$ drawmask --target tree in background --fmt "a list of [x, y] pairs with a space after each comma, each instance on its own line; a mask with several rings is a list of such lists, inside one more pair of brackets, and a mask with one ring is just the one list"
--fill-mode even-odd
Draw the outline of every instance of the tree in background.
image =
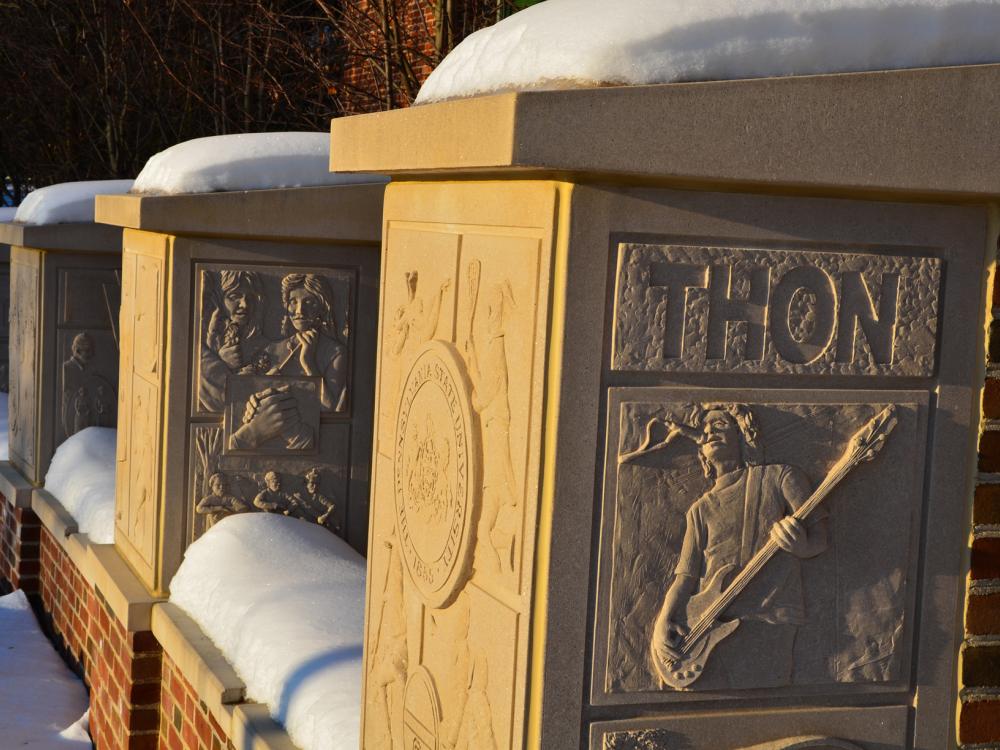
[[2, 202], [17, 204], [29, 188], [64, 181], [135, 176], [149, 156], [173, 144], [196, 137], [226, 133], [286, 130], [326, 130], [331, 117], [409, 105], [429, 72], [462, 38], [535, 0], [125, 0], [0, 0], [0, 174], [4, 174]]

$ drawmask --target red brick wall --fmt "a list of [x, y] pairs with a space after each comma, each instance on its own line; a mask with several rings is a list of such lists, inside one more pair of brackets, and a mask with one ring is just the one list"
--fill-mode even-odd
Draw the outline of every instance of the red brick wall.
[[21, 588], [28, 594], [34, 594], [38, 592], [39, 560], [39, 536], [41, 529], [41, 522], [35, 513], [29, 508], [14, 508], [0, 495], [0, 553], [0, 578], [8, 582], [12, 588]]
[[[346, 113], [358, 113], [385, 109], [385, 77], [378, 69], [383, 58], [384, 36], [378, 22], [381, 3], [377, 0], [354, 0], [344, 12], [355, 20], [355, 27], [363, 32], [355, 38], [346, 37], [347, 51], [344, 62], [343, 78], [344, 90], [339, 93], [339, 100]], [[403, 51], [416, 79], [422, 84], [436, 63], [434, 41], [434, 2], [430, 0], [390, 0], [399, 15], [400, 36], [398, 46]], [[410, 97], [401, 84], [398, 73], [393, 87], [392, 108], [410, 105]]]
[[155, 750], [158, 744], [160, 685], [162, 650], [150, 631], [127, 632], [98, 590], [86, 582], [72, 561], [48, 530], [43, 528], [41, 532], [41, 600], [43, 612], [56, 640], [82, 668], [90, 693], [90, 728], [97, 750]]
[[959, 741], [960, 745], [1000, 747], [1000, 281], [995, 271], [992, 322], [989, 335], [987, 376], [984, 386], [982, 409], [983, 428], [979, 443], [979, 480], [974, 499], [970, 559], [970, 574], [965, 623], [965, 640], [961, 662], [961, 703], [959, 713]]
[[159, 750], [236, 750], [227, 735], [168, 656], [163, 654], [163, 663], [159, 743]]

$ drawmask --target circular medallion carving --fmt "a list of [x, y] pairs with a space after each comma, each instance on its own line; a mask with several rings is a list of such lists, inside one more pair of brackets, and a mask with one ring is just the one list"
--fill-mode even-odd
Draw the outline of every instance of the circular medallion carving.
[[478, 441], [464, 365], [454, 346], [439, 340], [425, 344], [416, 357], [403, 386], [397, 417], [394, 474], [396, 524], [403, 558], [413, 583], [430, 607], [443, 607], [450, 603], [459, 591], [468, 572], [479, 488]]
[[404, 741], [403, 745], [406, 750], [439, 750], [440, 701], [432, 676], [425, 667], [419, 666], [408, 679], [404, 691], [403, 707]]

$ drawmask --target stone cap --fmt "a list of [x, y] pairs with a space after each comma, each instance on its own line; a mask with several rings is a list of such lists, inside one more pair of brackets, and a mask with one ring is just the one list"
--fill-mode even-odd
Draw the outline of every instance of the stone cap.
[[379, 243], [381, 238], [382, 202], [385, 184], [379, 183], [156, 196], [126, 194], [97, 196], [95, 203], [95, 220], [106, 224], [167, 234], [264, 239], [322, 240]]
[[25, 247], [41, 250], [85, 252], [121, 253], [121, 229], [94, 223], [71, 223], [30, 225], [12, 222], [0, 222], [0, 244]]
[[11, 507], [18, 508], [24, 508], [31, 507], [31, 497], [33, 486], [18, 470], [15, 466], [6, 460], [2, 460], [0, 464], [0, 493]]
[[1000, 136], [1000, 64], [878, 72], [501, 94], [332, 120], [331, 169], [346, 172], [370, 171], [394, 175], [519, 177], [542, 174], [575, 181], [587, 179], [711, 187], [740, 185], [828, 191], [970, 196], [1000, 196]]

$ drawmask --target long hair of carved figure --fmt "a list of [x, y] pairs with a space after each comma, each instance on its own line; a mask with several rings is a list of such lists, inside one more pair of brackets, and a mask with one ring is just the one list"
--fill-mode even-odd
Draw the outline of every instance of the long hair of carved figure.
[[[318, 329], [329, 337], [340, 340], [347, 335], [346, 324], [343, 332], [339, 330], [334, 307], [334, 294], [332, 288], [326, 278], [317, 274], [309, 274], [293, 273], [285, 276], [281, 283], [281, 295], [283, 308], [287, 311], [291, 292], [298, 288], [302, 288], [311, 294], [319, 303], [321, 311], [316, 321]], [[282, 336], [290, 336], [294, 329], [287, 313], [282, 319]]]
[[228, 269], [220, 271], [217, 285], [205, 285], [214, 311], [210, 317], [205, 343], [211, 349], [216, 350], [220, 348], [228, 320], [224, 301], [226, 294], [245, 286], [253, 306], [251, 318], [247, 326], [245, 338], [261, 331], [263, 318], [264, 298], [263, 288], [258, 275], [253, 272]]

